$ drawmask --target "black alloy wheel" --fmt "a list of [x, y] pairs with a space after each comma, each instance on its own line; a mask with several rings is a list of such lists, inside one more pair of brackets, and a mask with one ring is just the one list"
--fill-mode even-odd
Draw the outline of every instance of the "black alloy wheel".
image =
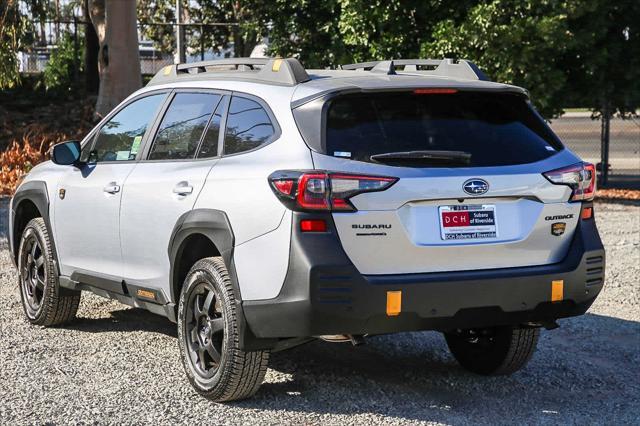
[[64, 324], [74, 319], [80, 302], [81, 295], [80, 291], [60, 287], [52, 244], [48, 229], [43, 219], [39, 217], [29, 221], [22, 232], [17, 259], [20, 293], [24, 311], [27, 318], [32, 324], [44, 326], [51, 326]]
[[177, 316], [178, 322], [178, 339], [181, 358], [188, 379], [195, 390], [208, 399], [219, 402], [243, 399], [252, 396], [259, 388], [266, 374], [269, 357], [269, 350], [246, 350], [241, 345], [241, 327], [245, 320], [242, 316], [241, 306], [224, 260], [220, 257], [209, 257], [197, 261], [186, 276], [180, 294]]
[[25, 302], [25, 308], [27, 309], [29, 316], [34, 317], [41, 311], [44, 295], [46, 279], [45, 259], [43, 251], [35, 233], [31, 233], [25, 237], [22, 255], [22, 271], [21, 275], [22, 285], [22, 291], [24, 295]]
[[191, 362], [198, 375], [204, 378], [212, 378], [220, 364], [222, 355], [224, 351], [224, 314], [221, 308], [220, 299], [212, 285], [206, 281], [198, 283], [190, 295], [186, 308], [186, 330], [189, 340], [187, 345]]

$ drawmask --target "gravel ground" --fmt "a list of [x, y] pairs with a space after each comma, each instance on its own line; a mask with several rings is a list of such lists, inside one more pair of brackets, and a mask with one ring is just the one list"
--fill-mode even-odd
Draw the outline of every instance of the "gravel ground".
[[443, 337], [436, 333], [411, 333], [371, 338], [364, 347], [316, 342], [273, 355], [265, 383], [254, 399], [230, 404], [214, 404], [199, 397], [189, 386], [179, 361], [175, 325], [160, 317], [85, 293], [77, 322], [64, 328], [46, 329], [30, 326], [23, 317], [14, 270], [6, 249], [0, 250], [0, 356], [0, 424], [32, 423], [185, 423], [244, 424], [248, 423], [343, 424], [455, 424], [538, 423], [639, 424], [640, 412], [640, 207], [616, 204], [600, 204], [597, 210], [598, 222], [607, 249], [608, 265], [605, 289], [586, 316], [561, 321], [560, 329], [543, 332], [536, 355], [525, 369], [510, 377], [484, 378], [464, 372], [449, 355]]

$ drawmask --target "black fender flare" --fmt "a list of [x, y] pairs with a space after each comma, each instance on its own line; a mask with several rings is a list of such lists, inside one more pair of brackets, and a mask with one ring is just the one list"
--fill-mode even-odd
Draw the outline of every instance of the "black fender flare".
[[16, 213], [21, 203], [28, 200], [35, 205], [44, 221], [49, 234], [52, 251], [54, 258], [54, 264], [57, 274], [59, 274], [59, 269], [58, 256], [50, 219], [50, 202], [46, 182], [37, 180], [25, 182], [18, 188], [13, 197], [12, 202], [12, 208], [10, 212], [10, 235], [9, 242], [12, 258], [17, 266], [17, 253], [19, 246], [20, 236], [16, 235], [15, 228], [16, 222], [19, 218], [16, 217]]
[[[170, 277], [172, 290], [179, 283], [176, 283], [177, 275], [177, 261], [180, 257], [184, 248], [183, 243], [189, 237], [195, 234], [200, 234], [205, 236], [213, 243], [220, 253], [228, 269], [233, 282], [235, 295], [238, 300], [240, 299], [240, 294], [235, 275], [235, 270], [232, 271], [233, 257], [233, 250], [235, 239], [230, 223], [226, 214], [222, 211], [211, 209], [195, 209], [185, 213], [179, 217], [172, 231], [169, 241], [168, 253], [170, 262]], [[178, 303], [177, 298], [172, 291], [171, 302]]]
[[219, 210], [202, 208], [189, 211], [180, 216], [174, 227], [169, 240], [168, 252], [170, 264], [170, 271], [171, 301], [177, 307], [179, 300], [179, 295], [175, 290], [180, 283], [176, 283], [178, 276], [178, 262], [182, 255], [185, 240], [195, 234], [201, 234], [210, 240], [218, 250], [227, 267], [232, 284], [235, 297], [239, 323], [240, 347], [245, 350], [252, 350], [271, 349], [275, 344], [275, 339], [259, 339], [255, 337], [246, 321], [242, 304], [242, 300], [233, 258], [235, 238], [230, 222], [225, 212]]

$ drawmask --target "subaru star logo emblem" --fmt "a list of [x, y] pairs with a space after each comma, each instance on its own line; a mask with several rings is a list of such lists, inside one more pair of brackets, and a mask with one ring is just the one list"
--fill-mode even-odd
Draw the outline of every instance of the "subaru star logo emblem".
[[481, 195], [487, 192], [489, 188], [489, 183], [482, 179], [470, 179], [465, 181], [463, 185], [463, 189], [467, 194], [474, 195]]

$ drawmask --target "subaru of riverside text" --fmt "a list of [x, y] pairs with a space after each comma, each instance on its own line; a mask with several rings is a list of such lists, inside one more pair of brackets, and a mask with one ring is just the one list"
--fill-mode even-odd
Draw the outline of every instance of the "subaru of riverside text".
[[50, 160], [33, 168], [18, 187], [11, 201], [9, 242], [18, 273], [21, 299], [28, 322], [42, 326], [58, 326], [74, 320], [83, 290], [161, 315], [177, 324], [181, 360], [189, 382], [202, 395], [214, 401], [229, 401], [253, 396], [265, 377], [270, 354], [318, 339], [359, 345], [373, 335], [422, 330], [441, 331], [454, 358], [468, 371], [483, 375], [508, 375], [524, 367], [535, 351], [541, 329], [556, 329], [558, 319], [584, 314], [604, 286], [605, 254], [594, 219], [595, 167], [568, 150], [534, 109], [524, 88], [489, 81], [473, 62], [462, 60], [405, 59], [341, 65], [337, 70], [307, 70], [294, 58], [234, 58], [167, 66], [107, 115], [82, 141], [69, 141], [53, 146]]

